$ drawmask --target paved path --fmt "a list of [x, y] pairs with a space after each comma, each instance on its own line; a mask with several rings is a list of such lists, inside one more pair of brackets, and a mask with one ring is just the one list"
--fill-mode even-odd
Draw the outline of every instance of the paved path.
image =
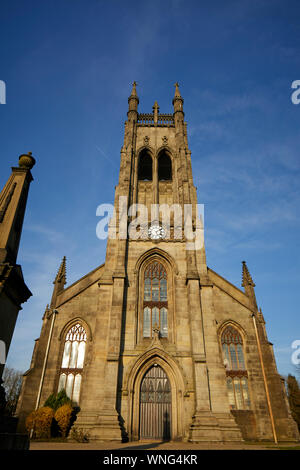
[[[135, 442], [123, 443], [123, 444], [115, 442], [91, 442], [87, 443], [67, 442], [36, 442], [32, 441], [30, 445], [30, 450], [264, 450], [269, 449], [273, 450], [279, 448], [273, 443], [260, 444], [238, 443], [226, 443], [222, 444], [216, 443], [204, 443], [196, 444], [184, 442]], [[290, 447], [294, 447], [298, 444], [282, 444], [279, 446]]]

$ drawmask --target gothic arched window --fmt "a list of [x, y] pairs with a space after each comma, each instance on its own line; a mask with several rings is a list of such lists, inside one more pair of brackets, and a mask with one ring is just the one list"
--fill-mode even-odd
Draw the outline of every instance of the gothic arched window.
[[58, 391], [65, 389], [66, 393], [73, 402], [78, 403], [79, 399], [82, 376], [86, 346], [87, 335], [85, 330], [81, 324], [77, 323], [68, 330], [68, 331], [65, 337], [65, 341], [59, 380]]
[[152, 158], [148, 152], [144, 149], [139, 156], [138, 167], [138, 180], [152, 181]]
[[172, 180], [172, 165], [171, 160], [167, 153], [163, 151], [158, 158], [158, 181], [163, 181]]
[[232, 410], [250, 409], [250, 402], [248, 386], [248, 376], [245, 364], [243, 348], [243, 342], [242, 337], [238, 331], [238, 330], [231, 326], [227, 326], [221, 336], [224, 364], [226, 368], [226, 382], [230, 406]]
[[161, 337], [168, 337], [168, 312], [167, 289], [167, 274], [166, 270], [162, 264], [156, 261], [148, 265], [144, 273], [144, 285], [143, 308], [143, 337], [150, 338], [153, 336], [153, 329], [156, 325], [159, 329]]

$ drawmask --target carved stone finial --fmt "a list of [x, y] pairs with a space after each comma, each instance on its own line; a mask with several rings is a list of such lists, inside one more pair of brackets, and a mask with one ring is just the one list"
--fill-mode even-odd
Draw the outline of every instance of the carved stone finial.
[[154, 123], [155, 124], [157, 124], [158, 120], [159, 107], [157, 101], [155, 101], [154, 105], [152, 109], [153, 109]]
[[148, 145], [150, 140], [149, 136], [145, 136], [144, 139], [144, 143], [147, 147]]
[[245, 261], [243, 261], [242, 264], [243, 264], [242, 271], [242, 286], [244, 287], [247, 285], [251, 285], [249, 286], [255, 287], [255, 285], [253, 281], [247, 266]]
[[177, 97], [181, 98], [181, 95], [179, 89], [179, 83], [177, 82], [174, 84], [175, 88], [175, 97]]
[[44, 312], [43, 319], [44, 321], [44, 318], [50, 319], [49, 318], [51, 315], [51, 310], [49, 306], [49, 304], [47, 304]]
[[160, 335], [160, 331], [157, 323], [156, 322], [153, 328], [153, 335], [154, 341], [160, 340], [159, 339]]
[[35, 165], [36, 161], [32, 156], [32, 152], [28, 152], [28, 154], [24, 154], [20, 155], [19, 160], [19, 167], [22, 168], [29, 169], [29, 170]]
[[160, 336], [160, 331], [159, 327], [157, 323], [156, 322], [152, 329], [153, 334], [152, 341], [148, 348], [148, 350], [154, 349], [152, 348], [164, 349], [164, 345], [161, 343]]
[[63, 285], [67, 284], [66, 283], [66, 256], [64, 256], [54, 281], [53, 283], [60, 283]]
[[137, 111], [137, 106], [139, 102], [139, 99], [137, 94], [136, 87], [137, 83], [134, 81], [132, 84], [132, 88], [131, 93], [128, 99], [129, 107], [129, 111]]
[[131, 96], [137, 96], [136, 85], [137, 87], [137, 83], [135, 80], [132, 84], [132, 87]]
[[265, 324], [265, 321], [262, 310], [260, 307], [258, 313], [258, 318], [260, 322]]
[[174, 106], [176, 112], [176, 110], [178, 110], [182, 111], [182, 105], [184, 100], [183, 99], [181, 95], [179, 89], [179, 85], [177, 81], [174, 85], [175, 87], [175, 92], [174, 97], [172, 102]]
[[247, 266], [245, 261], [243, 261], [242, 264], [242, 286], [244, 287], [245, 293], [249, 298], [252, 304], [254, 310], [257, 312], [257, 305], [255, 291], [255, 283], [254, 283]]
[[154, 113], [157, 112], [159, 112], [159, 107], [157, 102], [156, 100], [153, 106], [153, 109]]

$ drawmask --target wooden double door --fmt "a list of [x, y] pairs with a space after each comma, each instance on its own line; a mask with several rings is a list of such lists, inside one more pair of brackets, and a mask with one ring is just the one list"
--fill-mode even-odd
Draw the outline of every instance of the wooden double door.
[[171, 389], [169, 380], [165, 372], [160, 366], [155, 364], [147, 371], [143, 378], [141, 383], [140, 394], [140, 439], [151, 439], [170, 440], [171, 436]]

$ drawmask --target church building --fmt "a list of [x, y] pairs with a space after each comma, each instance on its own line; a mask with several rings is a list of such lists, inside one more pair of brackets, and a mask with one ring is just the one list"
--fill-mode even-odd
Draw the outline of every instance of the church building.
[[[23, 431], [26, 417], [32, 410], [42, 406], [49, 395], [63, 389], [80, 408], [74, 426], [89, 434], [90, 440], [181, 440], [193, 442], [224, 442], [248, 440], [293, 441], [299, 438], [296, 424], [291, 417], [284, 382], [277, 370], [272, 345], [268, 339], [263, 315], [256, 302], [255, 286], [246, 264], [242, 263], [242, 289], [235, 286], [207, 266], [204, 242], [196, 235], [203, 232], [202, 220], [198, 214], [196, 189], [193, 182], [191, 155], [187, 138], [187, 125], [184, 119], [183, 99], [176, 83], [172, 114], [161, 114], [156, 101], [152, 113], [142, 114], [138, 112], [139, 100], [134, 82], [129, 98], [123, 145], [121, 149], [119, 181], [115, 191], [114, 216], [110, 221], [105, 262], [66, 288], [66, 258], [62, 262], [55, 278], [52, 299], [44, 314], [40, 338], [36, 340], [29, 370], [25, 373], [18, 407], [19, 429]], [[188, 220], [192, 234], [191, 242], [185, 229]], [[168, 208], [170, 217], [166, 224]]]

